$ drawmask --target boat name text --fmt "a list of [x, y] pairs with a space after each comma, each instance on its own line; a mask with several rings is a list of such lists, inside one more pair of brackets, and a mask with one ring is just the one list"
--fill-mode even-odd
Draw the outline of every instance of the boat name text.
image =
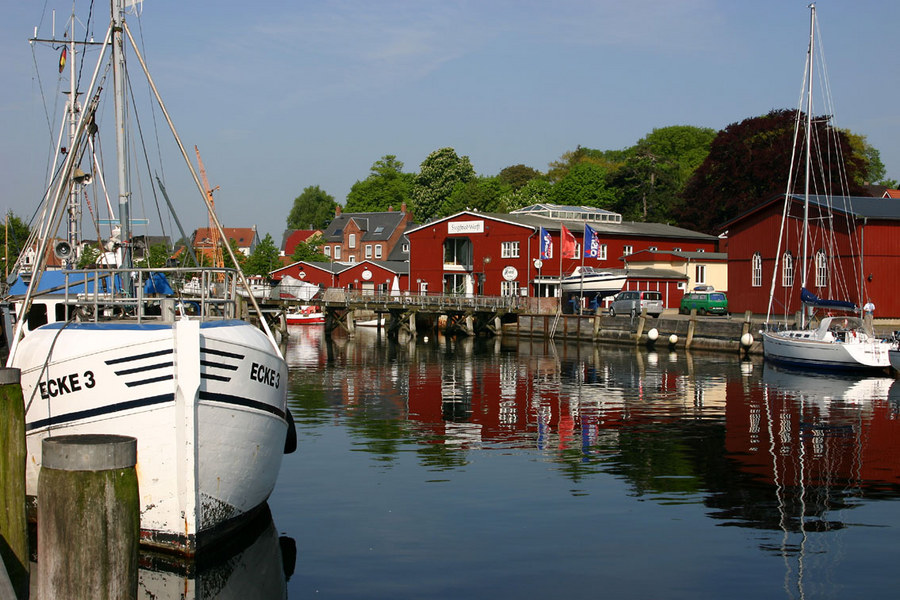
[[89, 370], [80, 375], [77, 373], [70, 374], [40, 382], [39, 387], [42, 399], [47, 399], [82, 390], [93, 388], [96, 384], [93, 372]]
[[253, 362], [251, 368], [250, 379], [256, 381], [266, 384], [277, 389], [280, 385], [280, 372], [276, 369], [270, 368]]

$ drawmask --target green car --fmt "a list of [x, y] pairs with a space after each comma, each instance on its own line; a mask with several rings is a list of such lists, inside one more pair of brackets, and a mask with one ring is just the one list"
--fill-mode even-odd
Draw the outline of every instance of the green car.
[[697, 314], [709, 314], [728, 315], [728, 305], [726, 293], [717, 291], [692, 291], [685, 295], [681, 301], [679, 309], [679, 314], [689, 314], [693, 309], [697, 309]]

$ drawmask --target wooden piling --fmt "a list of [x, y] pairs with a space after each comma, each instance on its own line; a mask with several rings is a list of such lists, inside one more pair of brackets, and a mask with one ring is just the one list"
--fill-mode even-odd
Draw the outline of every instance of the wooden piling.
[[0, 570], [4, 565], [13, 590], [19, 599], [28, 598], [29, 570], [28, 540], [25, 501], [25, 473], [26, 459], [24, 405], [20, 379], [20, 370], [16, 368], [0, 368], [0, 564]]
[[140, 521], [138, 487], [136, 472], [136, 438], [111, 435], [72, 435], [44, 439], [42, 445], [42, 463], [38, 485], [38, 598], [57, 598], [87, 599], [137, 598], [138, 551]]

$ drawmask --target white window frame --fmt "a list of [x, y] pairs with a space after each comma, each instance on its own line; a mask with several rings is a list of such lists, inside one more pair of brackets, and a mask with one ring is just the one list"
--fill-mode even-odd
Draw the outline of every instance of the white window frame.
[[341, 260], [341, 253], [342, 247], [338, 245], [337, 244], [334, 248], [334, 260]]
[[600, 244], [599, 250], [598, 253], [598, 260], [607, 260], [607, 244]]
[[519, 258], [520, 246], [520, 241], [508, 241], [506, 242], [502, 242], [501, 247], [501, 258]]
[[695, 284], [706, 284], [706, 265], [701, 264], [697, 264], [695, 267]]
[[789, 288], [793, 286], [794, 282], [794, 263], [793, 256], [790, 251], [784, 253], [782, 261], [782, 287]]
[[760, 252], [755, 252], [752, 257], [751, 262], [751, 283], [752, 287], [762, 287], [762, 258]]
[[324, 246], [323, 248], [323, 252], [325, 256], [330, 258], [331, 256], [331, 247], [329, 246]]
[[366, 259], [371, 259], [373, 254], [372, 245], [370, 244], [366, 244], [365, 247], [365, 255]]
[[352, 249], [357, 247], [356, 246], [356, 234], [354, 233], [350, 233], [352, 234], [348, 234], [348, 248]]
[[520, 286], [518, 281], [505, 281], [501, 281], [501, 296], [506, 297], [515, 296], [519, 295]]
[[381, 244], [376, 244], [375, 246], [374, 255], [375, 259], [381, 259], [383, 255], [383, 248]]
[[815, 281], [816, 287], [822, 288], [828, 286], [828, 262], [827, 257], [824, 251], [820, 249], [817, 251], [815, 261]]
[[624, 245], [623, 250], [623, 255], [626, 256], [633, 254], [634, 250], [632, 245]]

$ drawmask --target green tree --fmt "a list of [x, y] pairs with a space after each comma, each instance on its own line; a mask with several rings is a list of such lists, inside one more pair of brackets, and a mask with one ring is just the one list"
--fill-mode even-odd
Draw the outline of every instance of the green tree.
[[414, 178], [414, 174], [402, 172], [404, 164], [393, 155], [385, 155], [373, 164], [370, 170], [370, 175], [364, 180], [355, 182], [348, 194], [346, 204], [344, 209], [348, 212], [384, 212], [393, 207], [399, 209], [402, 204], [409, 201]]
[[608, 187], [607, 180], [608, 170], [596, 163], [586, 161], [573, 165], [559, 181], [552, 186], [549, 196], [550, 202], [561, 205], [582, 206], [587, 206], [611, 210], [615, 208], [617, 201], [617, 193], [615, 189]]
[[457, 183], [448, 199], [445, 203], [442, 211], [447, 215], [456, 213], [465, 210], [477, 210], [483, 212], [505, 212], [505, 205], [502, 200], [503, 196], [513, 191], [511, 186], [500, 181], [499, 177], [476, 177], [468, 181]]
[[414, 211], [418, 219], [425, 221], [432, 218], [451, 214], [448, 202], [457, 183], [465, 183], [475, 177], [475, 172], [468, 157], [464, 156], [460, 157], [453, 148], [446, 147], [433, 152], [420, 164], [420, 172], [415, 177], [411, 194], [414, 206]]
[[309, 239], [297, 244], [291, 258], [294, 262], [301, 261], [327, 261], [330, 259], [320, 250], [325, 241], [322, 236], [317, 235]]
[[665, 222], [669, 220], [671, 199], [677, 196], [680, 192], [678, 165], [666, 158], [655, 154], [650, 148], [642, 146], [610, 177], [610, 186], [618, 190], [618, 201], [615, 208], [625, 219], [640, 221]]
[[[711, 145], [709, 154], [687, 183], [678, 204], [673, 209], [673, 216], [681, 226], [708, 233], [717, 233], [721, 224], [776, 194], [784, 193], [786, 181], [790, 172], [794, 138], [795, 110], [772, 110], [766, 115], [731, 124], [717, 134]], [[842, 182], [849, 182], [850, 188], [847, 193], [857, 195], [865, 193], [855, 182], [860, 181], [867, 166], [864, 159], [851, 151], [848, 137], [831, 127], [826, 117], [813, 118], [815, 146], [830, 146], [829, 139], [839, 141], [844, 164], [833, 161], [827, 165], [816, 166], [819, 173], [818, 189], [843, 190]]]
[[337, 205], [334, 198], [317, 185], [306, 187], [299, 197], [295, 198], [287, 219], [287, 229], [324, 229], [334, 216]]
[[866, 185], [874, 183], [880, 185], [886, 185], [886, 169], [881, 159], [879, 151], [868, 143], [866, 136], [853, 133], [845, 129], [840, 130], [848, 139], [855, 156], [862, 157], [865, 161], [867, 166], [861, 174], [861, 179], [855, 182], [860, 185]]
[[3, 269], [4, 275], [7, 271], [12, 272], [15, 263], [18, 259], [21, 252], [24, 248], [30, 234], [30, 229], [26, 223], [11, 211], [7, 211], [4, 221], [4, 233], [3, 242], [0, 246], [0, 255], [3, 261]]
[[501, 182], [510, 186], [514, 191], [522, 188], [529, 182], [534, 179], [542, 177], [541, 172], [537, 170], [522, 164], [512, 165], [501, 170], [497, 177]]
[[273, 239], [270, 234], [266, 234], [266, 236], [258, 243], [244, 262], [243, 267], [245, 274], [250, 275], [267, 275], [268, 273], [281, 267], [282, 263], [279, 256], [280, 252]]
[[155, 268], [164, 267], [169, 256], [168, 247], [163, 243], [151, 245], [144, 259], [135, 262], [136, 266], [142, 268]]
[[632, 157], [637, 155], [652, 156], [659, 163], [677, 166], [677, 183], [683, 185], [690, 177], [693, 172], [702, 164], [709, 152], [710, 146], [718, 133], [715, 129], [680, 125], [655, 129], [640, 140], [628, 153]]
[[100, 249], [94, 245], [89, 246], [85, 246], [82, 251], [81, 255], [76, 262], [76, 269], [84, 269], [95, 268], [98, 260], [102, 253]]
[[560, 160], [550, 163], [547, 178], [554, 183], [561, 181], [574, 166], [582, 164], [590, 164], [602, 168], [608, 173], [612, 173], [623, 165], [628, 156], [628, 150], [610, 150], [604, 151], [578, 146], [575, 150], [564, 153]]
[[500, 200], [506, 212], [533, 205], [551, 202], [550, 197], [550, 193], [552, 189], [552, 184], [544, 177], [532, 179], [518, 189], [512, 189], [503, 195]]

